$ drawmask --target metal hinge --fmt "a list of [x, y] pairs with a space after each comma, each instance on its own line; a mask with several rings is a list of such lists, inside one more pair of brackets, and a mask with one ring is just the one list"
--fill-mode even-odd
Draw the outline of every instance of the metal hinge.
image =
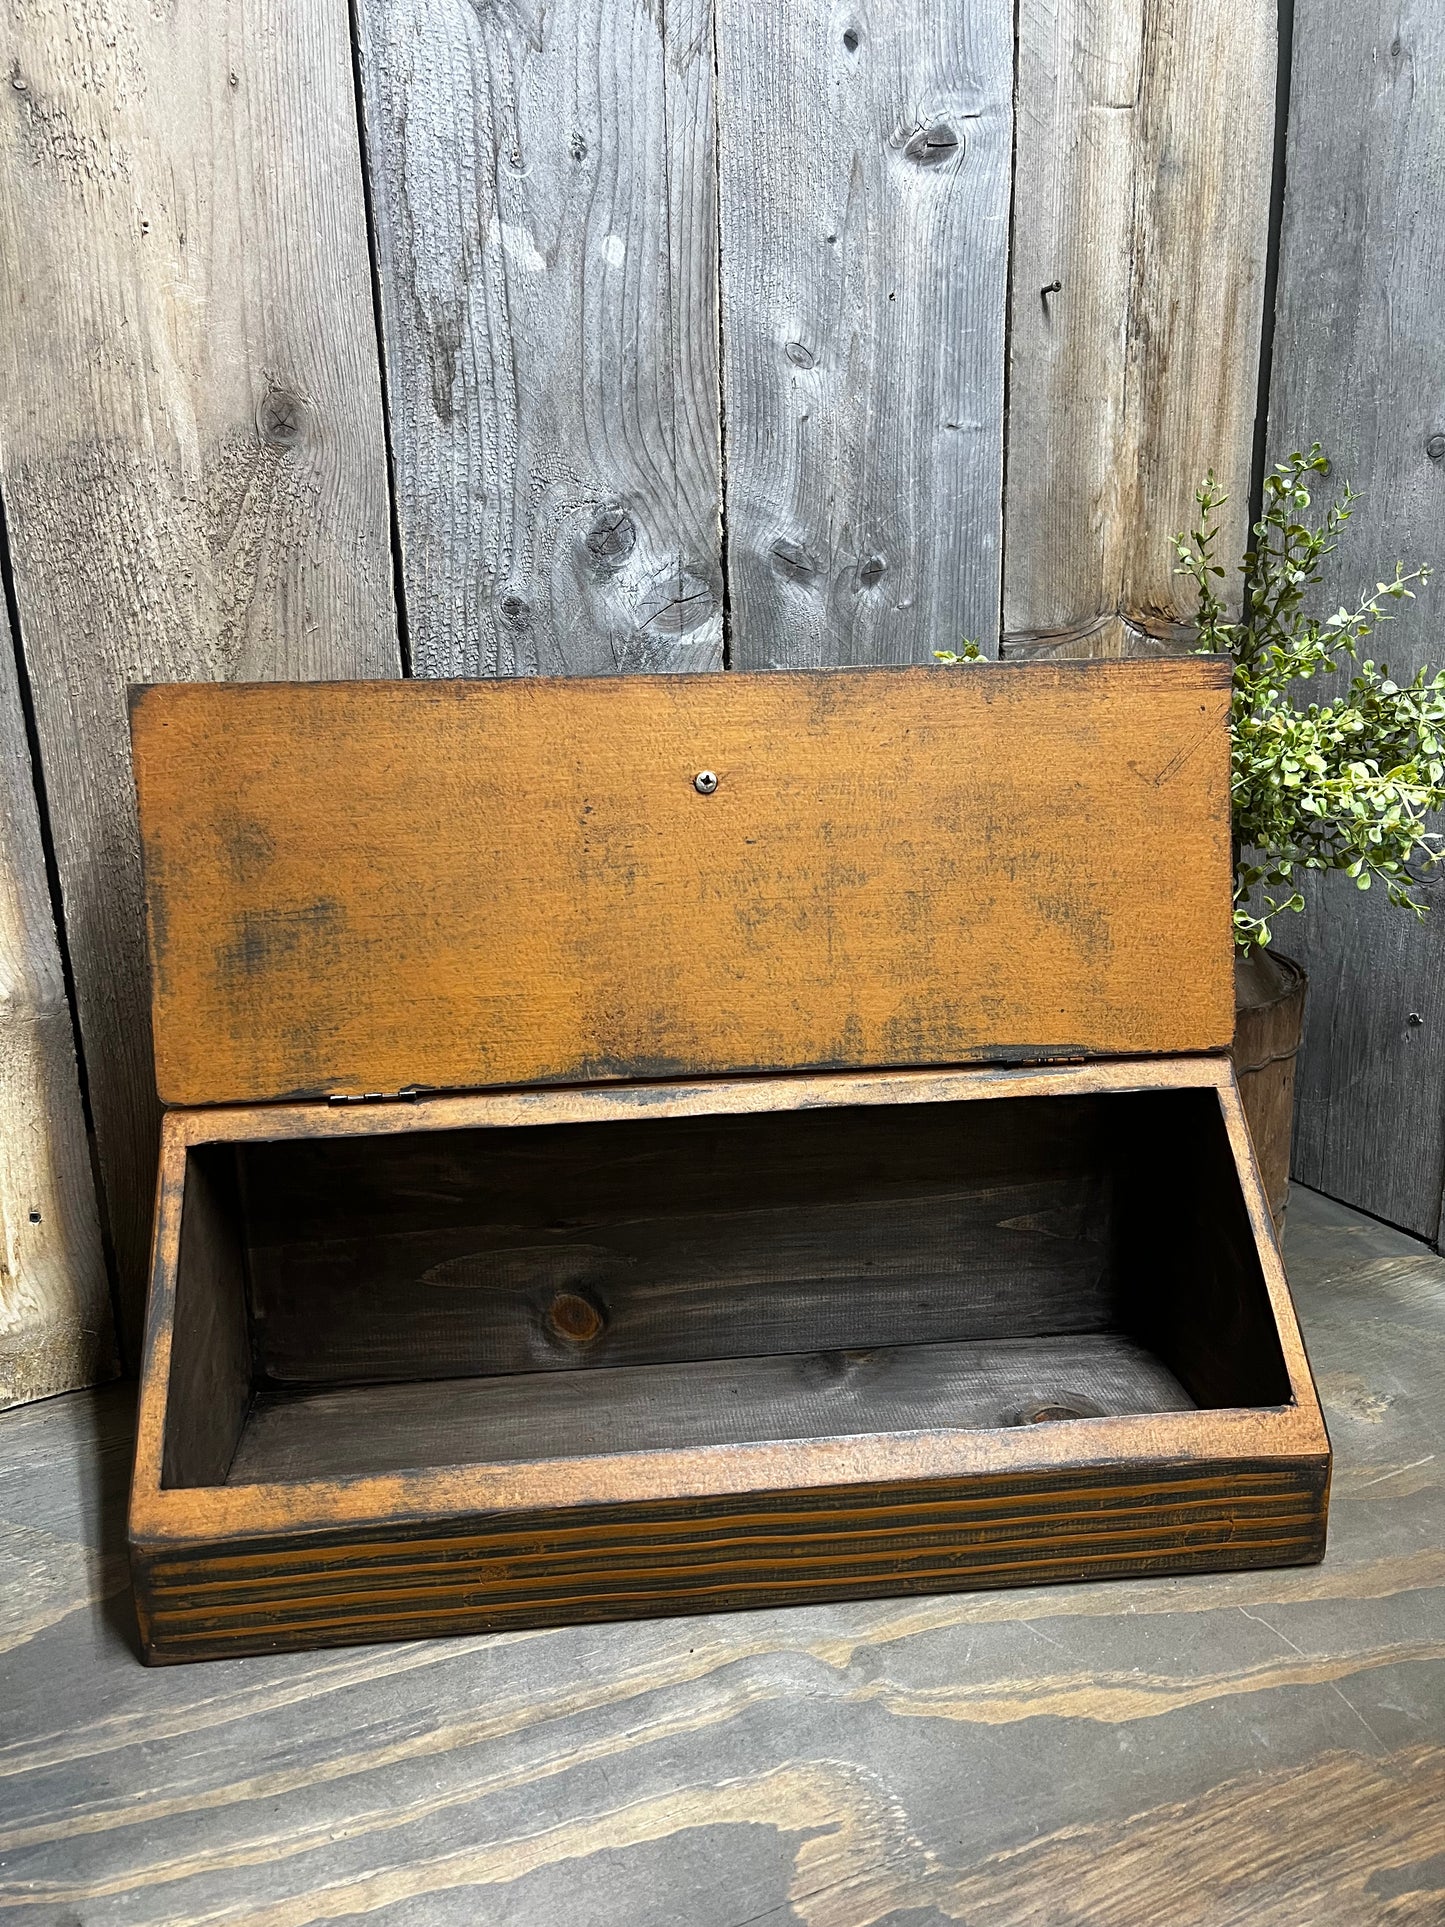
[[408, 1086], [390, 1092], [342, 1093], [330, 1094], [325, 1101], [332, 1106], [400, 1102], [417, 1102], [424, 1094], [424, 1087]]

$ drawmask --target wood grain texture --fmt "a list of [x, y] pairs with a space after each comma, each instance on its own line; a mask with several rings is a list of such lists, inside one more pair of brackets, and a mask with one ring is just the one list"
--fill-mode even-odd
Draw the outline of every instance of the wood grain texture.
[[761, 1498], [647, 1506], [523, 1516], [499, 1532], [491, 1519], [436, 1520], [406, 1533], [380, 1526], [331, 1537], [291, 1534], [281, 1541], [230, 1542], [218, 1557], [211, 1548], [132, 1543], [132, 1566], [145, 1658], [160, 1663], [348, 1643], [843, 1599], [1318, 1562], [1323, 1557], [1328, 1460], [1125, 1465], [1009, 1480], [806, 1491]]
[[32, 769], [9, 626], [0, 614], [0, 1407], [103, 1381], [116, 1370], [109, 1285], [102, 1251], [98, 1207], [77, 1077], [75, 1046], [44, 863]]
[[1189, 647], [1194, 601], [1173, 573], [1172, 533], [1191, 524], [1194, 490], [1210, 466], [1232, 497], [1224, 522], [1223, 554], [1238, 555], [1246, 533], [1272, 162], [1276, 7], [1251, 0], [1021, 0], [1011, 276], [1004, 653], [1011, 657], [1158, 654]]
[[542, 1086], [319, 1105], [314, 1102], [171, 1110], [163, 1120], [162, 1167], [192, 1146], [220, 1144], [243, 1146], [363, 1137], [410, 1138], [420, 1133], [662, 1118], [746, 1116], [794, 1110], [943, 1104], [958, 1100], [1204, 1089], [1217, 1092], [1222, 1106], [1234, 1072], [1222, 1054], [1105, 1060], [1056, 1065], [1007, 1065], [857, 1072], [816, 1072], [758, 1077], [596, 1083], [582, 1086]]
[[173, 1419], [167, 1428], [161, 1477], [166, 1486], [215, 1484], [225, 1481], [252, 1401], [252, 1339], [245, 1289], [245, 1250], [235, 1192], [234, 1160], [214, 1151], [189, 1158], [176, 1266], [191, 1288], [179, 1295], [170, 1359], [167, 1403]]
[[1012, 7], [1004, 0], [946, 9], [873, 0], [841, 10], [824, 0], [794, 0], [786, 6], [721, 5], [717, 10], [728, 585], [732, 612], [731, 663], [746, 669], [928, 660], [968, 635], [996, 654], [1000, 570], [1004, 349], [1010, 184]]
[[1026, 1102], [872, 1107], [569, 1125], [245, 1145], [238, 1152], [246, 1210], [244, 1236], [260, 1373], [276, 1385], [552, 1370], [1108, 1327], [1118, 1294], [1113, 1275], [1109, 1106], [1100, 1100], [1035, 1098]]
[[[154, 969], [158, 1084], [167, 1103], [243, 1101], [309, 1094], [779, 1068], [1221, 1048], [1231, 1037], [1225, 665], [1195, 662], [708, 677], [150, 689], [136, 699], [134, 725]], [[715, 795], [694, 789], [700, 768], [718, 773]], [[1063, 818], [1088, 826], [1085, 838], [1059, 837]], [[1169, 878], [1151, 899], [1139, 878]]]
[[303, 1927], [337, 1917], [424, 1919], [428, 1927], [572, 1920], [581, 1905], [593, 1927], [732, 1927], [794, 1916], [806, 1927], [1045, 1923], [1050, 1927], [1436, 1927], [1442, 1893], [1445, 1721], [1445, 1263], [1406, 1238], [1298, 1189], [1291, 1205], [1287, 1256], [1337, 1442], [1329, 1555], [1321, 1566], [831, 1604], [249, 1660], [235, 1667], [140, 1668], [125, 1618], [122, 1518], [131, 1421], [123, 1390], [52, 1401], [0, 1419], [0, 1570], [19, 1581], [0, 1590], [0, 1702], [5, 1705], [0, 1902], [23, 1921], [77, 1915], [92, 1927], [160, 1927], [228, 1912], [267, 1927]]
[[1207, 1405], [1277, 1404], [1289, 1394], [1214, 1088], [986, 1098], [990, 1086], [961, 1080], [962, 1102], [895, 1103], [884, 1078], [880, 1103], [839, 1108], [802, 1082], [802, 1112], [601, 1119], [561, 1126], [282, 1140], [237, 1146], [247, 1210], [243, 1229], [258, 1376], [273, 1386], [612, 1367], [802, 1351], [1125, 1330], [1144, 1337]]
[[719, 668], [722, 664], [716, 214], [711, 17], [707, 0], [566, 0], [566, 4], [455, 8], [444, 0], [360, 0], [359, 25], [412, 665], [426, 676]]
[[[1445, 494], [1445, 417], [1439, 383], [1445, 268], [1431, 223], [1445, 129], [1445, 18], [1421, 0], [1297, 0], [1288, 153], [1269, 426], [1275, 456], [1320, 439], [1335, 461], [1335, 485], [1347, 479], [1366, 493], [1319, 593], [1318, 613], [1325, 614], [1389, 572], [1392, 560], [1441, 562], [1440, 530]], [[1309, 884], [1307, 916], [1279, 932], [1280, 943], [1309, 970], [1310, 995], [1298, 1074], [1295, 1170], [1300, 1179], [1432, 1239], [1438, 1233], [1445, 1157], [1445, 895], [1438, 875], [1425, 888], [1434, 913], [1420, 925], [1333, 875]], [[1437, 574], [1402, 621], [1370, 645], [1405, 680], [1423, 663], [1440, 664], [1441, 579]]]
[[242, 1486], [384, 1474], [396, 1467], [579, 1457], [618, 1448], [654, 1451], [712, 1444], [1021, 1423], [1035, 1406], [1076, 1407], [1080, 1418], [1190, 1409], [1194, 1401], [1146, 1349], [1115, 1333], [1076, 1337], [930, 1343], [615, 1367], [585, 1372], [526, 1372], [507, 1376], [264, 1393], [255, 1401], [223, 1478], [188, 1481]]
[[25, 0], [0, 24], [0, 61], [8, 75], [0, 126], [0, 443], [22, 637], [32, 682], [123, 1308], [134, 1319], [144, 1270], [156, 1131], [144, 974], [140, 875], [125, 721], [126, 683], [147, 678], [371, 675], [397, 671], [383, 436], [345, 7], [337, 0], [297, 9], [262, 0], [212, 0], [171, 13], [124, 0], [78, 10], [49, 0]]

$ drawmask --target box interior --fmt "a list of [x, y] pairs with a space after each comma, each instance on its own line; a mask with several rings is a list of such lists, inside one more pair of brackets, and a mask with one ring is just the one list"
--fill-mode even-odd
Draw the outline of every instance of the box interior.
[[245, 1485], [665, 1448], [941, 1428], [1086, 1423], [1097, 1416], [1288, 1403], [1288, 1379], [1216, 1091], [1208, 1088], [1052, 1096], [197, 1145], [188, 1152], [163, 1465], [166, 1487]]

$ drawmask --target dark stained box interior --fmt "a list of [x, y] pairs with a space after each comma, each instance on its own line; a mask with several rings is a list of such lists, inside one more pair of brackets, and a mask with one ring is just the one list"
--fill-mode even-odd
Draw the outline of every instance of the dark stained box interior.
[[182, 1221], [163, 1475], [165, 1486], [242, 1485], [667, 1447], [1025, 1423], [1084, 1423], [1092, 1416], [1287, 1402], [1287, 1374], [1215, 1090], [1180, 1089], [1084, 1096], [1055, 1096], [203, 1145], [191, 1148]]

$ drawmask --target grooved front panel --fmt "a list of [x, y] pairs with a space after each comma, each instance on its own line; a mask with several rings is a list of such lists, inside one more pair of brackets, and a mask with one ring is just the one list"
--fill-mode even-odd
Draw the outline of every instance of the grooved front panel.
[[136, 1547], [135, 1566], [148, 1658], [164, 1661], [352, 1642], [920, 1592], [938, 1592], [1077, 1579], [1310, 1563], [1323, 1556], [1327, 1459], [1266, 1463], [1142, 1464], [907, 1486], [823, 1490], [448, 1521], [336, 1533], [304, 1532], [202, 1551]]
[[132, 721], [146, 868], [158, 1087], [169, 1104], [242, 1102], [321, 1094], [687, 1074], [1223, 1049], [1234, 1028], [1229, 929], [1227, 663], [1188, 661], [497, 682], [167, 686], [137, 692]]

